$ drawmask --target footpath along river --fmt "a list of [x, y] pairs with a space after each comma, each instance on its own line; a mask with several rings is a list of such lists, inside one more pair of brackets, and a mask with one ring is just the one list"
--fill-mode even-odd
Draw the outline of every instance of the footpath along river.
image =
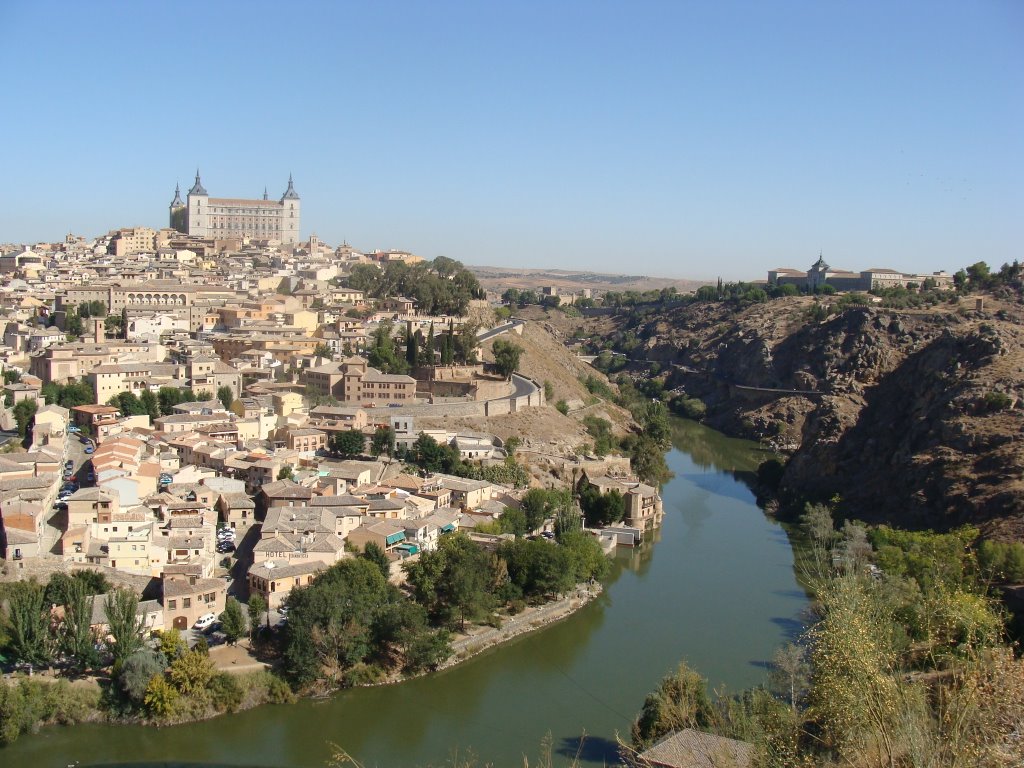
[[567, 619], [483, 653], [451, 669], [394, 686], [346, 691], [330, 699], [261, 708], [200, 723], [168, 728], [92, 725], [45, 729], [0, 751], [0, 765], [45, 768], [78, 765], [205, 764], [264, 766], [324, 766], [335, 742], [368, 767], [447, 766], [455, 754], [502, 768], [521, 765], [524, 754], [534, 761], [546, 734], [550, 734], [556, 756], [573, 757], [583, 732], [587, 734], [581, 757], [589, 764], [613, 763], [616, 731], [626, 737], [645, 696], [683, 658], [719, 689], [737, 690], [763, 682], [773, 650], [796, 630], [808, 599], [795, 578], [791, 545], [781, 526], [765, 517], [740, 477], [769, 456], [752, 443], [731, 439], [691, 422], [673, 422], [674, 447], [666, 458], [676, 477], [663, 488], [665, 516], [660, 534], [637, 551], [620, 549], [603, 595]]

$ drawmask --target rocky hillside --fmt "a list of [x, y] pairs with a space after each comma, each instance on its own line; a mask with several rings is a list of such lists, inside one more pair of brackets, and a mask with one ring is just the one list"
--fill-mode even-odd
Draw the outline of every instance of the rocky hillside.
[[839, 494], [845, 515], [875, 522], [888, 521], [903, 526], [943, 528], [966, 523], [978, 524], [989, 535], [1024, 538], [1024, 408], [1019, 400], [1024, 391], [1024, 329], [1021, 305], [988, 300], [985, 312], [974, 312], [974, 299], [926, 310], [896, 310], [855, 306], [822, 321], [812, 319], [813, 298], [797, 297], [758, 304], [738, 312], [718, 303], [681, 306], [639, 322], [623, 320], [618, 336], [633, 339], [632, 371], [655, 361], [673, 394], [699, 398], [708, 406], [705, 422], [724, 431], [765, 441], [790, 455], [781, 485], [782, 498], [830, 498]]

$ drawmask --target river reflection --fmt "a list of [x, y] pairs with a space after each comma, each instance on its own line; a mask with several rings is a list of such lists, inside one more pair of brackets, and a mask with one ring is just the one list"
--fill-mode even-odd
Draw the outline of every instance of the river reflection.
[[608, 763], [616, 733], [626, 734], [646, 694], [683, 658], [700, 671], [712, 685], [735, 691], [764, 681], [764, 663], [798, 623], [807, 601], [794, 576], [792, 551], [783, 530], [759, 510], [749, 489], [736, 476], [751, 472], [770, 455], [748, 442], [729, 439], [691, 422], [675, 421], [668, 463], [675, 476], [663, 489], [666, 513], [661, 531], [638, 550], [619, 549], [603, 595], [564, 621], [484, 653], [450, 670], [394, 686], [346, 691], [327, 700], [266, 707], [212, 721], [165, 729], [89, 725], [51, 729], [24, 738], [0, 752], [3, 765], [63, 768], [70, 763], [208, 762], [232, 765], [323, 766], [335, 742], [368, 767], [445, 765], [456, 750], [497, 766], [521, 765], [524, 754], [534, 761], [547, 734], [558, 760], [576, 755], [581, 733], [589, 734], [580, 754], [586, 764]]

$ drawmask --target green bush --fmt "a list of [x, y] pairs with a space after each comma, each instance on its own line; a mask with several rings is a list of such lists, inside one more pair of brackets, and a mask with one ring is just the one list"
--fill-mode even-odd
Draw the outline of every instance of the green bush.
[[384, 676], [384, 671], [377, 664], [359, 662], [345, 671], [343, 678], [343, 684], [348, 687], [371, 685], [381, 681]]
[[1011, 398], [1006, 394], [1001, 392], [990, 392], [985, 394], [983, 399], [984, 407], [987, 412], [994, 412], [1008, 409], [1012, 402]]
[[766, 488], [774, 490], [778, 488], [783, 476], [785, 468], [783, 463], [777, 459], [769, 459], [759, 465], [757, 472], [759, 484]]
[[90, 687], [73, 687], [65, 679], [54, 683], [22, 678], [16, 683], [0, 683], [0, 745], [12, 743], [22, 734], [31, 732], [46, 724], [74, 724], [91, 718], [97, 713], [100, 699], [100, 690]]
[[681, 394], [670, 401], [670, 405], [674, 413], [689, 419], [698, 421], [706, 415], [706, 405], [700, 400], [696, 398], [691, 398]]
[[236, 712], [244, 699], [244, 692], [242, 687], [233, 675], [225, 672], [218, 672], [210, 681], [207, 688], [209, 693], [211, 704], [220, 712]]
[[562, 414], [567, 415], [569, 410], [568, 405], [565, 400], [559, 400], [555, 405], [556, 410]]
[[135, 705], [142, 705], [150, 682], [154, 676], [162, 675], [166, 665], [164, 656], [145, 648], [133, 653], [123, 662], [116, 677], [121, 689]]

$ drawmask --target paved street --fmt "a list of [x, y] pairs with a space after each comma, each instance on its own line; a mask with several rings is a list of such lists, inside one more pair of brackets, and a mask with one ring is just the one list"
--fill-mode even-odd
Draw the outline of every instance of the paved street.
[[[73, 462], [73, 474], [80, 486], [85, 487], [93, 484], [85, 481], [85, 475], [91, 469], [90, 456], [84, 453], [86, 444], [82, 442], [78, 435], [72, 434], [66, 442], [65, 461], [69, 459]], [[49, 516], [46, 521], [42, 545], [43, 551], [48, 552], [53, 555], [61, 555], [61, 550], [59, 540], [66, 527], [66, 511], [51, 508]]]

